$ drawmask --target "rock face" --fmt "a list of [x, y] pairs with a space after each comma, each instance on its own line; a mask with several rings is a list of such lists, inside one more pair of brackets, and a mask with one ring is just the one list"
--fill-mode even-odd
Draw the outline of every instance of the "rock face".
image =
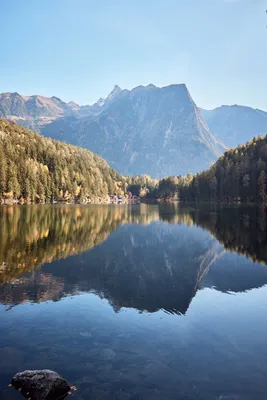
[[161, 177], [173, 175], [183, 175], [189, 173], [195, 173], [206, 168], [221, 155], [225, 148], [211, 133], [201, 118], [200, 114], [185, 85], [181, 84], [159, 88], [152, 85], [137, 87], [130, 91], [115, 87], [106, 100], [102, 99], [90, 109], [91, 115], [84, 118], [71, 118], [58, 120], [46, 125], [41, 128], [41, 133], [45, 135], [90, 149], [105, 158], [113, 168], [125, 175], [149, 174], [153, 177]]
[[73, 102], [66, 103], [55, 97], [48, 98], [41, 96], [22, 96], [17, 93], [4, 93], [0, 95], [0, 116], [38, 131], [43, 135], [87, 148], [102, 156], [115, 168], [124, 175], [149, 174], [154, 177], [162, 177], [172, 175], [183, 175], [189, 173], [195, 173], [207, 168], [219, 157], [226, 148], [223, 144], [216, 140], [203, 121], [199, 111], [184, 84], [158, 88], [151, 84], [145, 87], [139, 86], [131, 90], [123, 90], [116, 85], [106, 99], [101, 99], [92, 106], [80, 106]]
[[216, 135], [227, 147], [235, 147], [240, 144], [244, 144], [255, 136], [267, 134], [267, 113], [261, 110], [251, 108], [237, 105], [231, 106], [224, 106], [216, 108], [213, 110], [206, 110], [202, 109], [201, 112], [202, 117], [208, 126], [212, 133]]
[[14, 376], [11, 382], [11, 385], [21, 392], [26, 398], [30, 398], [34, 400], [51, 400], [64, 399], [69, 393], [71, 389], [67, 382], [54, 371], [46, 370], [37, 370], [33, 371], [28, 370], [18, 373]]

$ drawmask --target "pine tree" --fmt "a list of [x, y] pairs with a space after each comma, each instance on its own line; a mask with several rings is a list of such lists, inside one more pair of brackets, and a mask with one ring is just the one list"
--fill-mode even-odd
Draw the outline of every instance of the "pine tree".
[[6, 158], [4, 153], [4, 149], [3, 147], [1, 137], [0, 140], [0, 197], [2, 197], [6, 189], [6, 173], [7, 167]]
[[264, 171], [262, 170], [258, 179], [258, 192], [259, 202], [262, 204], [264, 204], [266, 200], [266, 175]]

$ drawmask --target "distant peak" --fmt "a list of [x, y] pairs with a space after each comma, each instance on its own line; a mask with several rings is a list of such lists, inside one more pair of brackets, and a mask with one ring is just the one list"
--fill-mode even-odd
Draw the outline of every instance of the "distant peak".
[[61, 102], [63, 101], [59, 98], [55, 96], [52, 96], [52, 99], [59, 102]]
[[105, 99], [101, 98], [99, 98], [99, 100], [95, 103], [99, 106], [102, 107], [105, 103]]
[[147, 90], [156, 88], [156, 86], [152, 84], [150, 84], [146, 86], [142, 85], [137, 86], [132, 89], [133, 92], [145, 91]]
[[71, 108], [73, 110], [80, 108], [79, 107], [79, 105], [73, 101], [71, 101], [67, 103], [67, 106]]
[[113, 91], [121, 91], [122, 89], [117, 85], [115, 85], [113, 89]]
[[7, 93], [9, 96], [14, 97], [21, 97], [21, 96], [18, 92], [14, 92], [12, 93]]
[[110, 93], [108, 97], [115, 95], [116, 95], [122, 91], [122, 89], [117, 85], [115, 85], [113, 89]]
[[181, 83], [179, 84], [171, 84], [165, 87], [169, 88], [182, 89], [183, 89], [188, 91], [187, 87], [185, 83]]
[[123, 91], [122, 90], [118, 85], [115, 85], [113, 89], [110, 93], [106, 99], [106, 100], [110, 100], [114, 98]]

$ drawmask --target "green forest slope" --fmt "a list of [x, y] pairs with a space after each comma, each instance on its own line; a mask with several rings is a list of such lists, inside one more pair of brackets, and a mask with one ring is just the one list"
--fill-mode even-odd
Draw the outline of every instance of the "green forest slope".
[[157, 186], [148, 192], [149, 195], [163, 199], [174, 199], [188, 201], [194, 201], [233, 202], [249, 202], [265, 204], [267, 199], [266, 195], [267, 155], [267, 136], [260, 136], [250, 141], [245, 145], [239, 146], [226, 152], [207, 170], [195, 175], [180, 176], [170, 177], [159, 180]]
[[181, 190], [181, 196], [189, 199], [209, 201], [210, 200], [218, 200], [222, 202], [236, 202], [234, 201], [266, 203], [266, 185], [267, 163], [267, 136], [261, 136], [252, 140], [245, 145], [232, 149], [224, 153], [210, 169], [199, 174], [193, 177], [192, 181]]
[[126, 188], [126, 179], [110, 167], [105, 160], [90, 151], [43, 137], [27, 129], [2, 119], [0, 123], [0, 202], [43, 202], [62, 201], [90, 202], [100, 198], [104, 198], [109, 194], [123, 194]]

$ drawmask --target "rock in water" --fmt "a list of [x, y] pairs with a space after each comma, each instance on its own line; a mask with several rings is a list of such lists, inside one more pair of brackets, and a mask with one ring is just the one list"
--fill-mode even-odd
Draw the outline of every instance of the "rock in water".
[[53, 400], [64, 399], [70, 392], [71, 388], [67, 382], [55, 372], [50, 370], [28, 370], [21, 372], [17, 373], [13, 378], [11, 382], [11, 386], [15, 387], [15, 389], [21, 392], [26, 398], [30, 398], [32, 400]]

